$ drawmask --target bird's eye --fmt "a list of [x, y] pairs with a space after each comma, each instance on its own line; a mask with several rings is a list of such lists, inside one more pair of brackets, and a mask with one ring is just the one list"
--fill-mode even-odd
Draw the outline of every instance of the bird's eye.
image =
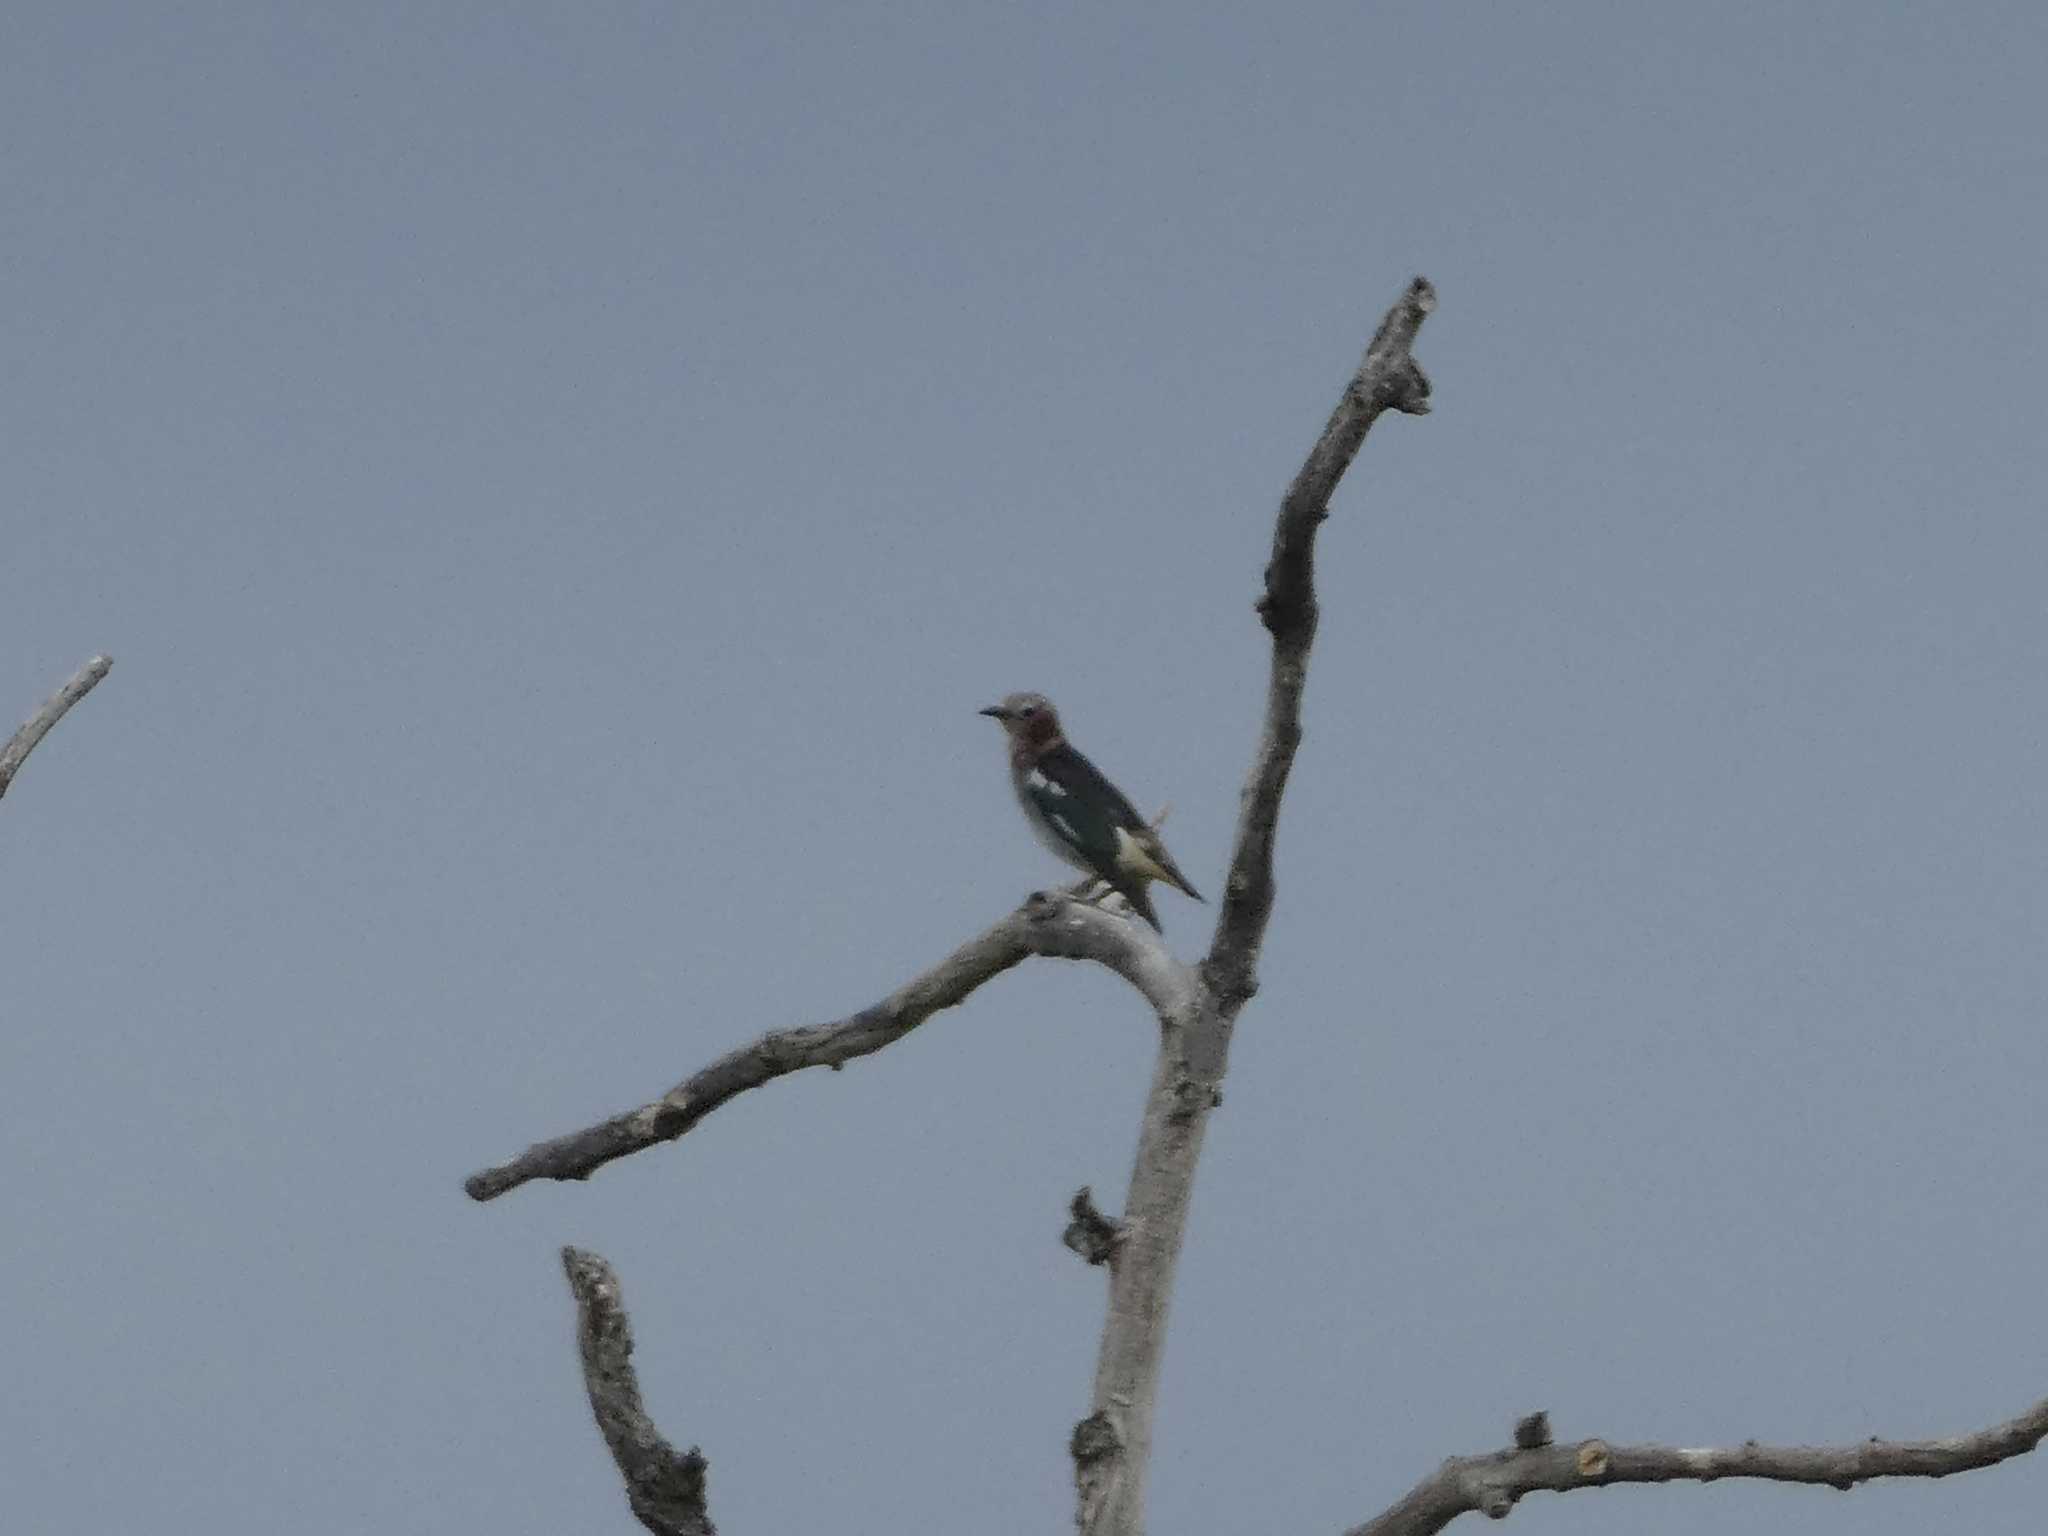
[[1020, 710], [1020, 717], [1027, 719], [1035, 717], [1038, 712], [1036, 705], [1027, 705]]

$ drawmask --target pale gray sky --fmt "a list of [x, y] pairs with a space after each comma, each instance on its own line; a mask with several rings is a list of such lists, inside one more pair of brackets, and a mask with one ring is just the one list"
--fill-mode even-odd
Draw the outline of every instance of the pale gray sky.
[[[2048, 279], [2048, 14], [2038, 6], [64, 5], [18, 0], [0, 28], [0, 707], [12, 722], [96, 648], [117, 668], [32, 758], [1, 809], [0, 1482], [10, 1532], [623, 1532], [633, 1528], [579, 1390], [557, 1245], [591, 1245], [621, 1268], [658, 1416], [707, 1450], [724, 1530], [1052, 1532], [1070, 1517], [1065, 1435], [1085, 1404], [1103, 1285], [1057, 1243], [1071, 1189], [1122, 1190], [1150, 1053], [1149, 1019], [1106, 974], [1036, 964], [874, 1060], [748, 1096], [673, 1149], [477, 1208], [458, 1187], [475, 1166], [639, 1100], [753, 1032], [866, 1003], [1058, 873], [1015, 816], [984, 702], [1017, 687], [1054, 694], [1080, 743], [1142, 803], [1173, 802], [1172, 843], [1196, 883], [1217, 886], [1266, 654], [1250, 610], [1274, 504], [1381, 311], [1418, 270], [1444, 297], [1422, 340], [1438, 409], [1375, 433], [1322, 539], [1325, 610], [1265, 972], [1207, 1153], [1174, 1325], [1152, 1507], [1158, 1532], [1337, 1531], [1540, 1405], [1564, 1434], [1695, 1442], [1933, 1434], [2009, 1415], [2048, 1392], [2040, 1300], [2048, 977], [2048, 538], [2040, 450]], [[2048, 1465], [2034, 1459], [1945, 1484], [1832, 1493], [1725, 1485], [1530, 1500], [1517, 1533], [2034, 1532]], [[1162, 895], [1171, 942], [1194, 953], [1211, 913]]]

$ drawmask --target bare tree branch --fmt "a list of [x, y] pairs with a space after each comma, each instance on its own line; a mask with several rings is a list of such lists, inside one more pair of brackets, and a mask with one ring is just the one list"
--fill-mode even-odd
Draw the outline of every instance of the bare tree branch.
[[1071, 1437], [1082, 1536], [1138, 1536], [1168, 1309], [1207, 1116], [1218, 1105], [1235, 1018], [1256, 990], [1256, 965], [1274, 899], [1272, 860], [1281, 799], [1301, 735], [1300, 704], [1316, 622], [1312, 547], [1331, 495], [1375, 420], [1388, 408], [1419, 415], [1428, 409], [1429, 383], [1410, 353], [1420, 326], [1435, 304], [1434, 290], [1418, 277], [1389, 312], [1280, 507], [1260, 611], [1274, 645], [1264, 724], [1245, 792], [1215, 938], [1198, 971], [1174, 959], [1148, 930], [1063, 893], [1043, 893], [880, 1003], [840, 1020], [772, 1033], [717, 1060], [649, 1105], [542, 1144], [465, 1181], [471, 1197], [486, 1201], [535, 1178], [582, 1179], [612, 1160], [681, 1136], [718, 1105], [791, 1071], [842, 1063], [881, 1049], [1031, 955], [1095, 960], [1118, 972], [1147, 998], [1160, 1020], [1160, 1044], [1121, 1223], [1108, 1223], [1087, 1199], [1076, 1201], [1069, 1245], [1110, 1270], [1110, 1295], [1090, 1409]]
[[1598, 1439], [1451, 1458], [1388, 1510], [1348, 1532], [1346, 1536], [1432, 1536], [1460, 1515], [1475, 1511], [1502, 1519], [1524, 1494], [1605, 1486], [1741, 1478], [1829, 1486], [1846, 1491], [1858, 1483], [1881, 1478], [1936, 1478], [1987, 1467], [2032, 1451], [2048, 1433], [2048, 1399], [2017, 1418], [1968, 1435], [1915, 1442], [1870, 1441], [1842, 1447], [1774, 1447], [1751, 1441], [1734, 1448], [1698, 1449], [1661, 1446], [1614, 1446]]
[[1040, 892], [982, 934], [869, 1008], [830, 1022], [772, 1031], [695, 1072], [654, 1102], [578, 1131], [535, 1144], [508, 1162], [472, 1174], [464, 1189], [478, 1202], [492, 1199], [534, 1179], [582, 1180], [609, 1162], [678, 1138], [731, 1098], [790, 1073], [819, 1065], [834, 1068], [893, 1044], [934, 1014], [965, 1001], [977, 988], [1032, 956], [1092, 960], [1105, 965], [1132, 983], [1162, 1017], [1183, 1017], [1191, 1009], [1196, 988], [1192, 971], [1171, 956], [1150, 929], [1062, 893]]
[[1313, 583], [1315, 538], [1334, 491], [1377, 418], [1387, 409], [1418, 415], [1429, 411], [1430, 384], [1411, 352], [1421, 324], [1436, 306], [1436, 293], [1427, 280], [1418, 276], [1382, 321], [1360, 365], [1282, 501], [1258, 612], [1274, 639], [1266, 708], [1260, 739], [1243, 795], [1230, 868], [1206, 971], [1210, 986], [1239, 1006], [1256, 991], [1256, 962], [1274, 900], [1273, 849], [1281, 800], [1301, 736], [1300, 706], [1319, 609]]
[[646, 1414], [632, 1361], [633, 1340], [617, 1277], [609, 1263], [597, 1254], [565, 1246], [560, 1257], [579, 1312], [578, 1334], [585, 1382], [595, 1420], [624, 1479], [632, 1512], [654, 1536], [716, 1536], [706, 1505], [706, 1460], [697, 1447], [678, 1454]]
[[[1207, 1117], [1220, 1102], [1234, 1022], [1258, 988], [1257, 964], [1275, 899], [1274, 853], [1281, 802], [1302, 736], [1301, 705], [1318, 616], [1313, 545], [1335, 489], [1381, 413], [1427, 414], [1431, 385], [1411, 351], [1437, 296], [1418, 276], [1387, 314], [1280, 506], [1258, 611], [1273, 643], [1266, 703], [1210, 949], [1197, 969], [1175, 960], [1150, 930], [1086, 900], [1086, 887], [1040, 894], [879, 1003], [837, 1021], [773, 1032], [716, 1060], [649, 1105], [532, 1148], [466, 1181], [471, 1197], [487, 1201], [535, 1178], [582, 1179], [612, 1160], [679, 1137], [736, 1095], [808, 1066], [833, 1067], [881, 1049], [1032, 955], [1097, 961], [1122, 975], [1148, 999], [1160, 1023], [1160, 1047], [1121, 1220], [1104, 1216], [1085, 1187], [1071, 1201], [1065, 1245], [1110, 1273], [1110, 1294], [1091, 1406], [1070, 1437], [1081, 1536], [1139, 1536], [1168, 1309]], [[2048, 1400], [2016, 1419], [1963, 1437], [1907, 1443], [1874, 1440], [1848, 1447], [1767, 1447], [1752, 1441], [1728, 1450], [1554, 1442], [1547, 1414], [1530, 1413], [1515, 1424], [1510, 1448], [1448, 1460], [1397, 1503], [1347, 1536], [1432, 1536], [1465, 1512], [1503, 1518], [1527, 1492], [1737, 1477], [1848, 1488], [1879, 1477], [1937, 1477], [1993, 1465], [2031, 1451], [2048, 1435]], [[602, 1258], [570, 1248], [562, 1256], [580, 1311], [585, 1374], [593, 1409], [642, 1523], [657, 1536], [710, 1536], [701, 1453], [676, 1454], [646, 1416], [630, 1362], [632, 1342], [614, 1274]], [[0, 757], [0, 792], [20, 758], [97, 676], [70, 684]]]
[[106, 676], [112, 665], [111, 657], [100, 654], [90, 658], [48, 699], [29, 717], [0, 751], [0, 796], [4, 796], [27, 756], [65, 714]]
[[1090, 1412], [1077, 1426], [1071, 1440], [1080, 1536], [1138, 1536], [1143, 1527], [1144, 1488], [1170, 1299], [1208, 1113], [1219, 1103], [1234, 1021], [1256, 989], [1256, 963], [1275, 897], [1272, 858], [1281, 800], [1301, 734], [1300, 705], [1317, 615], [1312, 546], [1332, 494], [1376, 419], [1388, 408], [1419, 415], [1428, 410], [1429, 383], [1410, 352], [1420, 327], [1437, 302], [1431, 284], [1417, 277], [1387, 314], [1280, 507], [1259, 611], [1273, 638], [1273, 651], [1264, 723], [1242, 800], [1229, 874], [1210, 952], [1200, 968], [1199, 1006], [1184, 1020], [1165, 1020], [1120, 1230]]

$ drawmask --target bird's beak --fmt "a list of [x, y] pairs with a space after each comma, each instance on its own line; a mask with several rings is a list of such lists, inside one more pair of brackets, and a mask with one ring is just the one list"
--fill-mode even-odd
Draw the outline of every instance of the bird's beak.
[[981, 709], [978, 713], [1001, 721], [1009, 719], [1009, 712], [999, 704]]

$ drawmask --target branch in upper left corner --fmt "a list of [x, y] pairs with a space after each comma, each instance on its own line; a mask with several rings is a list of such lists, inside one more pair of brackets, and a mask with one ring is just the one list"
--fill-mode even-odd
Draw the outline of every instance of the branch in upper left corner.
[[30, 753], [64, 715], [105, 677], [112, 664], [111, 657], [101, 654], [92, 657], [29, 717], [0, 751], [0, 796], [4, 796], [17, 772]]

